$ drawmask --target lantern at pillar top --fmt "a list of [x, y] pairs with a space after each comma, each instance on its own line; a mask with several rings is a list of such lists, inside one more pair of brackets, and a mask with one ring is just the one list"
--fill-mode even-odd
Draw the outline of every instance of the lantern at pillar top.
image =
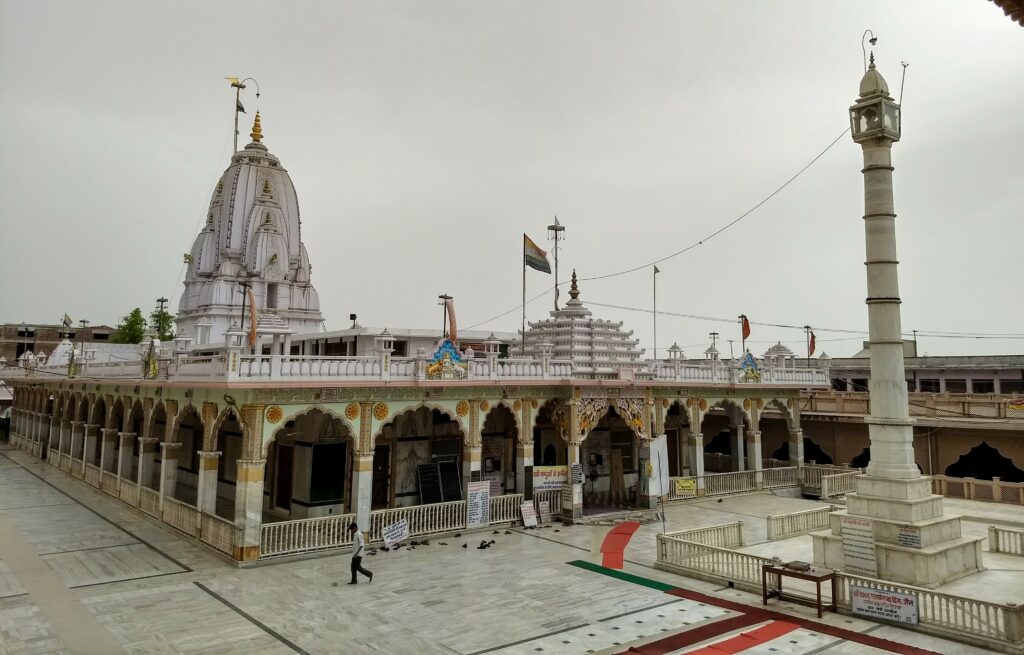
[[885, 80], [875, 67], [873, 54], [872, 52], [871, 62], [861, 81], [859, 99], [850, 109], [851, 133], [855, 142], [860, 143], [870, 140], [881, 138], [895, 142], [900, 140], [901, 123], [900, 106], [889, 95], [889, 89]]

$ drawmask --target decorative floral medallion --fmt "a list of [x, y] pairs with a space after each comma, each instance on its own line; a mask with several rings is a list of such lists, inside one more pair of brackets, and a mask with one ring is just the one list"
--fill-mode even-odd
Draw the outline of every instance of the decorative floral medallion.
[[745, 398], [743, 401], [742, 405], [744, 410], [749, 410], [751, 405], [750, 400], [749, 398]]
[[275, 405], [269, 407], [266, 412], [266, 418], [270, 423], [275, 424], [279, 422], [283, 417], [283, 409], [279, 406]]
[[694, 399], [692, 398], [687, 398], [685, 403], [686, 407], [691, 408], [693, 407], [693, 403]]
[[467, 415], [469, 410], [468, 402], [463, 400], [458, 402], [456, 406], [456, 412], [458, 416], [463, 417]]
[[699, 401], [698, 406], [701, 412], [702, 411], [706, 411], [708, 407], [708, 403], [707, 403], [706, 399], [701, 398]]
[[758, 409], [763, 409], [764, 405], [764, 400], [759, 398], [756, 401]]
[[345, 409], [345, 417], [349, 420], [354, 420], [358, 418], [360, 413], [360, 409], [358, 403], [349, 403]]
[[531, 407], [536, 410], [539, 406], [539, 401], [535, 399], [531, 401]]
[[513, 402], [512, 408], [513, 407], [514, 412], [518, 412], [522, 409], [522, 404], [521, 400], [517, 399]]
[[662, 407], [665, 409], [669, 409], [671, 404], [668, 398], [664, 399], [662, 399]]
[[373, 408], [373, 415], [376, 420], [382, 421], [386, 419], [389, 413], [389, 409], [387, 404], [383, 403], [377, 403]]
[[480, 410], [484, 412], [488, 411], [490, 407], [489, 403], [487, 400], [484, 400], [480, 401]]

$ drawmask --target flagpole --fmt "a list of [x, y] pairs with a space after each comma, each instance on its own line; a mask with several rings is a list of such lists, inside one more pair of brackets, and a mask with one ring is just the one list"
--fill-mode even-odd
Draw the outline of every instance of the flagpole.
[[239, 84], [232, 84], [236, 89], [236, 102], [234, 114], [234, 147], [233, 152], [238, 152], [238, 142], [239, 130], [238, 126], [239, 118], [239, 112], [238, 108], [240, 103], [240, 91], [243, 86], [240, 82]]
[[653, 272], [653, 330], [654, 352], [654, 360], [658, 359], [657, 352], [657, 306], [656, 302], [657, 300], [656, 285], [658, 269], [654, 265]]
[[522, 321], [521, 344], [521, 354], [525, 357], [525, 319], [526, 297], [526, 237], [524, 233], [523, 245], [522, 268]]
[[806, 362], [809, 369], [810, 365], [809, 361], [810, 359], [810, 335], [811, 329], [809, 325], [804, 325], [805, 334], [806, 350], [807, 355]]
[[745, 314], [741, 314], [738, 321], [741, 327], [741, 358], [745, 356], [746, 351], [745, 344], [745, 332], [743, 323], [746, 318]]

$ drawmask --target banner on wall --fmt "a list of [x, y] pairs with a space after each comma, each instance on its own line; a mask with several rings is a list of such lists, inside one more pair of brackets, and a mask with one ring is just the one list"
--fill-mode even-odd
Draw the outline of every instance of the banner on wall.
[[568, 466], [533, 466], [533, 492], [561, 490], [564, 485], [568, 484], [569, 479], [568, 472]]

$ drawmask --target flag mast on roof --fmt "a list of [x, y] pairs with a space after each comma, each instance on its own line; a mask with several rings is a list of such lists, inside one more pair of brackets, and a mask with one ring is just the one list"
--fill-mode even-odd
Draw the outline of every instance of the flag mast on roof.
[[240, 81], [238, 77], [225, 77], [230, 82], [230, 86], [236, 90], [236, 102], [234, 116], [234, 148], [233, 152], [238, 152], [238, 139], [239, 131], [238, 127], [239, 113], [246, 113], [243, 105], [240, 100], [240, 91], [246, 88], [245, 82], [252, 81], [256, 86], [257, 91], [256, 94], [257, 100], [260, 96], [260, 91], [258, 83], [254, 78], [249, 77]]
[[564, 239], [563, 233], [566, 228], [560, 224], [555, 214], [554, 224], [548, 226], [548, 239], [555, 241], [552, 250], [554, 261], [554, 308], [557, 312], [559, 308], [558, 303], [559, 297], [558, 274], [559, 243], [560, 239]]

